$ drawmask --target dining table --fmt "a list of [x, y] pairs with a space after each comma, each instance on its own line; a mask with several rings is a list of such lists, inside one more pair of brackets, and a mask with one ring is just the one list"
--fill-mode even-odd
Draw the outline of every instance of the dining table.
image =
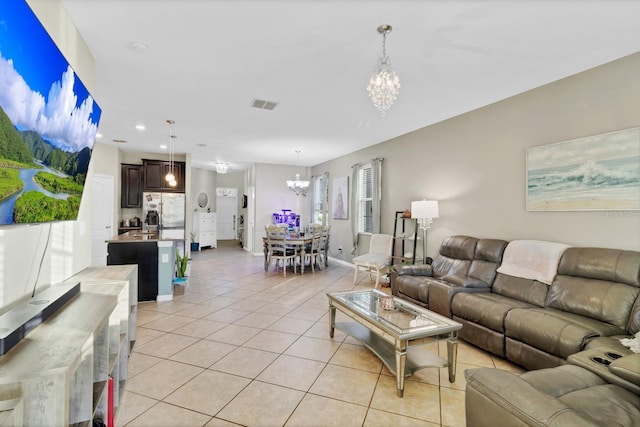
[[[311, 244], [313, 239], [311, 235], [303, 235], [294, 233], [290, 233], [285, 235], [285, 241], [288, 246], [295, 247], [299, 248], [300, 258], [301, 259], [300, 268], [301, 274], [304, 274], [304, 262], [306, 251], [306, 246]], [[268, 242], [266, 236], [263, 239], [264, 263], [264, 267], [265, 271], [268, 271], [269, 265], [269, 249]], [[325, 268], [328, 264], [326, 254], [324, 258], [324, 262]]]

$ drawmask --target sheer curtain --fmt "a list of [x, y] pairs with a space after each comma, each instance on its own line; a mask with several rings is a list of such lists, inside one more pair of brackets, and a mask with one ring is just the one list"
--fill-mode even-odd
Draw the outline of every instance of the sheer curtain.
[[358, 227], [360, 219], [359, 205], [360, 197], [361, 199], [359, 180], [359, 173], [361, 164], [357, 163], [352, 166], [352, 178], [351, 182], [352, 190], [352, 194], [350, 206], [351, 216], [351, 220], [352, 239], [353, 245], [351, 253], [353, 255], [357, 254], [358, 238], [359, 231]]
[[319, 176], [311, 176], [310, 181], [309, 193], [311, 196], [309, 199], [310, 219], [309, 223], [321, 223], [326, 226], [328, 223], [328, 217], [329, 195], [328, 189], [329, 181], [329, 172], [325, 172]]
[[381, 182], [382, 164], [383, 158], [376, 158], [372, 160], [372, 208], [373, 234], [379, 234], [381, 230]]

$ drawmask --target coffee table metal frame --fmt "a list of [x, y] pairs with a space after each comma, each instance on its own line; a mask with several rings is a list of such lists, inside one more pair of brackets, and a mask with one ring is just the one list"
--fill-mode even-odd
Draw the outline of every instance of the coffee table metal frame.
[[[330, 322], [329, 327], [330, 338], [334, 336], [334, 329], [336, 328], [357, 339], [378, 356], [391, 372], [396, 375], [397, 387], [397, 395], [402, 398], [404, 390], [404, 379], [418, 370], [428, 367], [448, 367], [449, 382], [455, 382], [458, 337], [456, 332], [463, 326], [459, 323], [400, 298], [394, 298], [394, 310], [384, 310], [380, 302], [381, 298], [389, 295], [376, 289], [332, 293], [328, 293]], [[419, 346], [435, 341], [447, 339], [447, 360], [435, 355]], [[350, 318], [354, 322], [336, 322], [336, 309]], [[419, 319], [412, 325], [406, 324], [409, 319]]]

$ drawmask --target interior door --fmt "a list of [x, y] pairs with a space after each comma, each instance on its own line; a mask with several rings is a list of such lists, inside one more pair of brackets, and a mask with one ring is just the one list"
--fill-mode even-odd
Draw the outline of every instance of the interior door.
[[107, 245], [106, 240], [112, 238], [114, 234], [113, 223], [114, 199], [114, 177], [109, 175], [92, 174], [92, 184], [92, 266], [102, 266], [106, 265], [107, 257]]
[[237, 239], [236, 221], [237, 215], [237, 195], [234, 196], [230, 195], [218, 195], [216, 199], [217, 235], [217, 240], [233, 240]]

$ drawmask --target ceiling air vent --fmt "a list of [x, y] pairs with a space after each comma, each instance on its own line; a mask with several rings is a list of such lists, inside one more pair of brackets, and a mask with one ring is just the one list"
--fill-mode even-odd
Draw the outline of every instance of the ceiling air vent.
[[257, 99], [253, 99], [251, 106], [254, 108], [270, 110], [272, 110], [277, 106], [277, 102], [264, 100]]

